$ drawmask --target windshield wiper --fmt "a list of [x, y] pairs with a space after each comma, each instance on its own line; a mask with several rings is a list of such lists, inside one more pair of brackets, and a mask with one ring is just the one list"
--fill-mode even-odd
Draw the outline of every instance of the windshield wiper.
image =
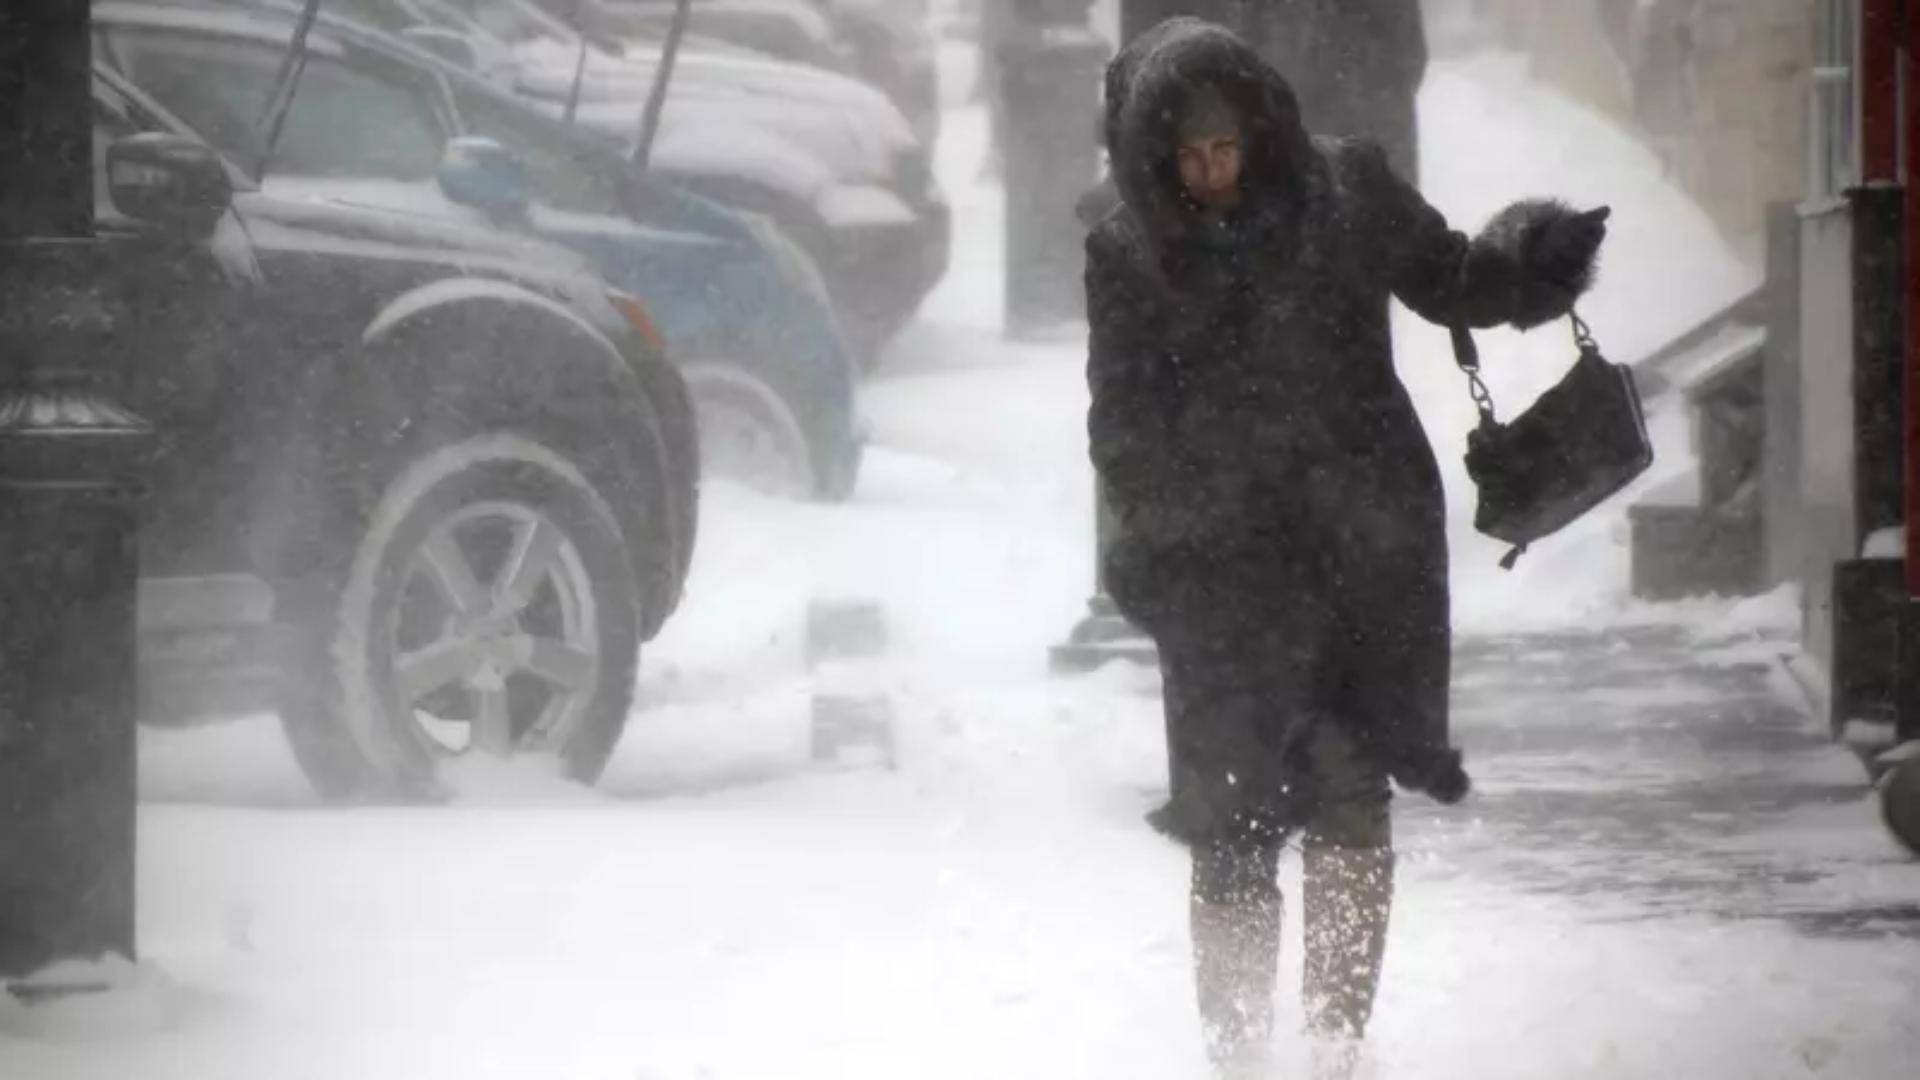
[[308, 35], [317, 18], [321, 0], [306, 0], [276, 77], [273, 89], [255, 126], [256, 143], [261, 147], [254, 171], [256, 179], [263, 179], [271, 161], [306, 64]]
[[644, 175], [648, 167], [652, 145], [656, 137], [667, 91], [681, 42], [689, 22], [691, 0], [677, 0], [675, 9], [651, 91], [642, 114], [638, 141], [633, 152], [632, 160], [640, 175]]
[[[631, 158], [638, 175], [644, 175], [647, 169], [680, 45], [689, 24], [691, 0], [676, 0], [674, 12], [649, 94], [642, 111], [638, 136]], [[591, 42], [585, 18], [590, 0], [575, 0], [571, 18], [562, 20], [576, 36], [578, 50], [571, 88], [563, 112], [563, 122], [570, 125], [574, 121], [582, 93]]]
[[573, 123], [583, 88], [584, 78], [588, 61], [589, 42], [581, 16], [583, 4], [577, 0], [573, 8], [573, 27], [577, 40], [577, 52], [576, 65], [563, 116], [563, 123], [569, 125]]

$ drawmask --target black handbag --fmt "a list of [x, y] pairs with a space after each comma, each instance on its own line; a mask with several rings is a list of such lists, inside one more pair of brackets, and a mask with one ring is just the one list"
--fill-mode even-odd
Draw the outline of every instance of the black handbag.
[[1576, 315], [1569, 315], [1580, 356], [1565, 376], [1521, 415], [1504, 424], [1497, 419], [1491, 395], [1480, 376], [1478, 351], [1470, 331], [1463, 325], [1451, 329], [1456, 361], [1466, 374], [1481, 421], [1469, 435], [1465, 466], [1478, 491], [1475, 529], [1514, 546], [1500, 564], [1509, 570], [1530, 544], [1561, 529], [1628, 485], [1652, 465], [1653, 455], [1639, 396], [1629, 367], [1607, 361], [1585, 323]]

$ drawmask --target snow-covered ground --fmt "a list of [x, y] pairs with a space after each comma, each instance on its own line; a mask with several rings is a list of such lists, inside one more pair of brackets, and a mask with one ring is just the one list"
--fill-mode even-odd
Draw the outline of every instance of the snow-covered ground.
[[[331, 809], [315, 806], [268, 722], [144, 735], [139, 967], [107, 969], [117, 993], [31, 1009], [0, 1000], [0, 1076], [28, 1078], [616, 1078], [1197, 1077], [1203, 1074], [1185, 953], [1186, 857], [1140, 825], [1163, 775], [1152, 675], [1118, 668], [1078, 680], [1048, 677], [1045, 655], [1079, 616], [1090, 580], [1091, 515], [1080, 344], [1010, 345], [997, 336], [998, 192], [981, 178], [982, 120], [956, 89], [939, 162], [958, 215], [956, 263], [867, 396], [879, 446], [851, 506], [790, 506], [711, 489], [688, 606], [643, 660], [643, 702], [604, 784], [586, 792], [519, 770], [465, 772], [465, 797], [448, 807]], [[1856, 767], [1770, 697], [1763, 663], [1795, 625], [1791, 596], [1653, 610], [1626, 604], [1618, 514], [1540, 548], [1510, 577], [1489, 569], [1499, 549], [1470, 535], [1457, 453], [1472, 413], [1441, 334], [1406, 321], [1401, 354], [1455, 492], [1462, 623], [1485, 632], [1579, 628], [1586, 634], [1483, 639], [1462, 657], [1460, 733], [1482, 785], [1475, 804], [1445, 813], [1408, 798], [1400, 816], [1403, 871], [1375, 1044], [1382, 1078], [1898, 1077], [1920, 1070], [1920, 947], [1899, 917], [1920, 895], [1920, 871], [1898, 858], [1871, 819]], [[1751, 283], [1696, 211], [1658, 180], [1653, 160], [1599, 120], [1539, 92], [1512, 63], [1492, 57], [1436, 67], [1423, 101], [1431, 198], [1464, 226], [1512, 196], [1546, 191], [1617, 207], [1605, 281], [1586, 309], [1603, 341], [1622, 358], [1655, 345]], [[861, 678], [894, 709], [900, 765], [812, 762], [801, 627], [808, 602], [838, 596], [882, 601], [892, 646]], [[1557, 377], [1572, 351], [1552, 329], [1486, 341], [1496, 391], [1510, 410]], [[1685, 429], [1657, 413], [1665, 469], [1686, 465]], [[1286, 943], [1283, 987], [1299, 976], [1298, 924]], [[1834, 915], [1848, 933], [1821, 932], [1808, 915]], [[1593, 630], [1652, 626], [1644, 640]]]

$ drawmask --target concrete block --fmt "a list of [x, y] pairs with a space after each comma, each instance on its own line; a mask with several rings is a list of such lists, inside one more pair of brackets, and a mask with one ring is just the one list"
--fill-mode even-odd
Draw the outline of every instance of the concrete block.
[[894, 710], [883, 660], [890, 644], [884, 608], [878, 601], [861, 598], [816, 599], [807, 611], [805, 651], [811, 679], [811, 757], [818, 763], [841, 761], [846, 751], [865, 749], [890, 770], [898, 765]]
[[810, 669], [826, 661], [879, 656], [888, 650], [889, 638], [884, 609], [878, 601], [862, 598], [815, 599], [808, 607], [806, 619], [805, 656]]

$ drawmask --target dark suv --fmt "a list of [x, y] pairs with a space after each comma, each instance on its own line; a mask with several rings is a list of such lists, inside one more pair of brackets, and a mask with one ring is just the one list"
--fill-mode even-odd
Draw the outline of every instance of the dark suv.
[[[669, 357], [687, 380], [699, 416], [706, 476], [725, 475], [778, 494], [842, 499], [854, 486], [863, 447], [856, 406], [856, 365], [845, 346], [823, 283], [808, 257], [766, 218], [734, 213], [650, 177], [631, 175], [620, 152], [541, 114], [488, 83], [368, 27], [332, 18], [323, 10], [305, 38], [309, 55], [261, 189], [271, 194], [335, 199], [544, 238], [578, 253], [612, 286], [641, 298], [668, 343]], [[270, 100], [297, 18], [276, 8], [191, 0], [191, 5], [94, 3], [94, 27], [116, 71], [238, 161], [261, 157], [262, 133], [255, 121]]]
[[[94, 80], [97, 226], [111, 253], [97, 280], [129, 344], [105, 359], [126, 402], [154, 423], [159, 439], [142, 533], [142, 714], [157, 723], [277, 704], [297, 758], [319, 791], [331, 797], [423, 796], [439, 791], [439, 765], [460, 753], [543, 753], [574, 778], [592, 780], [610, 755], [628, 715], [639, 649], [677, 606], [693, 544], [697, 459], [687, 393], [637, 300], [611, 291], [570, 255], [539, 242], [344, 202], [266, 193], [255, 182], [263, 163], [231, 161], [115, 74], [97, 42]], [[327, 133], [377, 155], [393, 146], [378, 129], [343, 117]]]

